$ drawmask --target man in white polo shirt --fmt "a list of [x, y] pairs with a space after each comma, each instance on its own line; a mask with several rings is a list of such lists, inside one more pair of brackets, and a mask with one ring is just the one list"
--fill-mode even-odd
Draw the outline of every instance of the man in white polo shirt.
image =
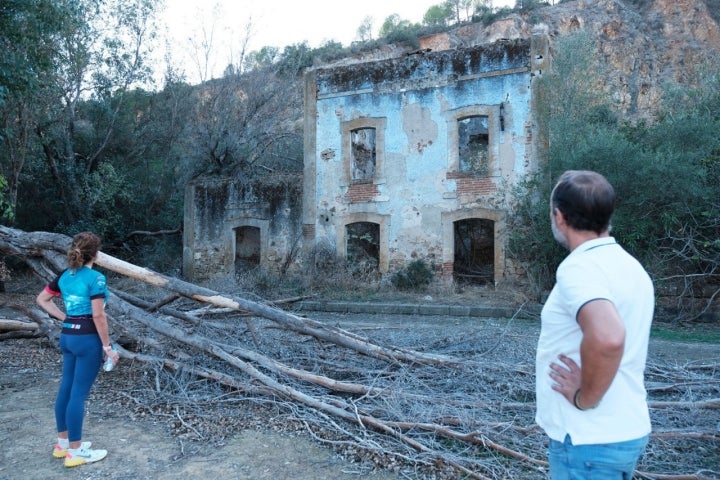
[[550, 438], [549, 452], [550, 476], [553, 480], [588, 479], [631, 479], [638, 460], [646, 446], [651, 428], [643, 377], [646, 361], [650, 328], [654, 310], [654, 289], [650, 278], [639, 262], [618, 245], [610, 234], [610, 221], [615, 201], [614, 189], [602, 175], [589, 171], [567, 171], [561, 175], [551, 195], [551, 224], [554, 238], [571, 251], [557, 269], [556, 283], [542, 310], [541, 328], [536, 357], [536, 387], [537, 405], [536, 420]]

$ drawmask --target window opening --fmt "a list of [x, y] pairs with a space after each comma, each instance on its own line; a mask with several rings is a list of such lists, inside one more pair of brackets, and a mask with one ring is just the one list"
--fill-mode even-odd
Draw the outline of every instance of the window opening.
[[458, 120], [459, 170], [462, 172], [485, 176], [489, 175], [489, 148], [488, 117], [479, 115], [466, 117]]
[[346, 225], [346, 254], [347, 264], [350, 270], [354, 274], [365, 274], [378, 271], [379, 264], [380, 242], [380, 224], [369, 222], [357, 222]]
[[260, 265], [261, 245], [260, 238], [260, 228], [249, 226], [235, 228], [235, 269], [236, 273], [246, 270], [252, 269]]
[[376, 159], [376, 128], [358, 128], [350, 131], [351, 139], [352, 162], [351, 171], [352, 180], [358, 182], [370, 181], [375, 177]]
[[494, 260], [495, 254], [494, 221], [484, 219], [468, 219], [454, 222], [454, 264], [453, 269], [455, 281], [459, 283], [485, 284], [494, 282]]

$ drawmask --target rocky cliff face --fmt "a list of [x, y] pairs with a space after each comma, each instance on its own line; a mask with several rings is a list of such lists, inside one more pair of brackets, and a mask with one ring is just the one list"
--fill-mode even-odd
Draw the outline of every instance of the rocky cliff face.
[[608, 68], [606, 85], [618, 110], [630, 118], [652, 120], [658, 109], [668, 82], [683, 85], [691, 85], [699, 69], [720, 58], [720, 28], [709, 11], [705, 0], [650, 0], [645, 2], [614, 0], [576, 0], [534, 10], [526, 14], [514, 14], [487, 26], [472, 24], [421, 40], [423, 48], [439, 49], [490, 43], [503, 38], [529, 38], [534, 27], [542, 23], [548, 27], [551, 49], [556, 37], [582, 29], [592, 32], [598, 40], [598, 55]]

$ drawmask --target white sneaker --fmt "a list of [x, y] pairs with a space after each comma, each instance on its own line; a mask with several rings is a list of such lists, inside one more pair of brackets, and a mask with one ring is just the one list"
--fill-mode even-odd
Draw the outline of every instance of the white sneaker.
[[95, 450], [82, 446], [78, 449], [68, 449], [64, 463], [65, 467], [73, 467], [99, 461], [105, 458], [107, 454], [107, 450], [99, 449], [95, 449]]
[[[58, 444], [56, 443], [54, 447], [53, 452], [52, 454], [54, 458], [59, 458], [57, 459], [65, 458], [67, 453], [67, 449], [62, 447]], [[82, 442], [81, 447], [82, 448], [90, 448], [92, 443], [93, 442], [87, 441], [86, 442]]]

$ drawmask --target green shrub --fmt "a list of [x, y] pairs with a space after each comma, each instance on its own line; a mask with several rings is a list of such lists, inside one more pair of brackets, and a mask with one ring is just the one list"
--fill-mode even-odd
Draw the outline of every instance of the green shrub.
[[408, 264], [405, 268], [392, 275], [391, 282], [395, 287], [401, 290], [419, 290], [429, 285], [432, 281], [435, 275], [432, 266], [429, 267], [423, 260], [414, 260]]

